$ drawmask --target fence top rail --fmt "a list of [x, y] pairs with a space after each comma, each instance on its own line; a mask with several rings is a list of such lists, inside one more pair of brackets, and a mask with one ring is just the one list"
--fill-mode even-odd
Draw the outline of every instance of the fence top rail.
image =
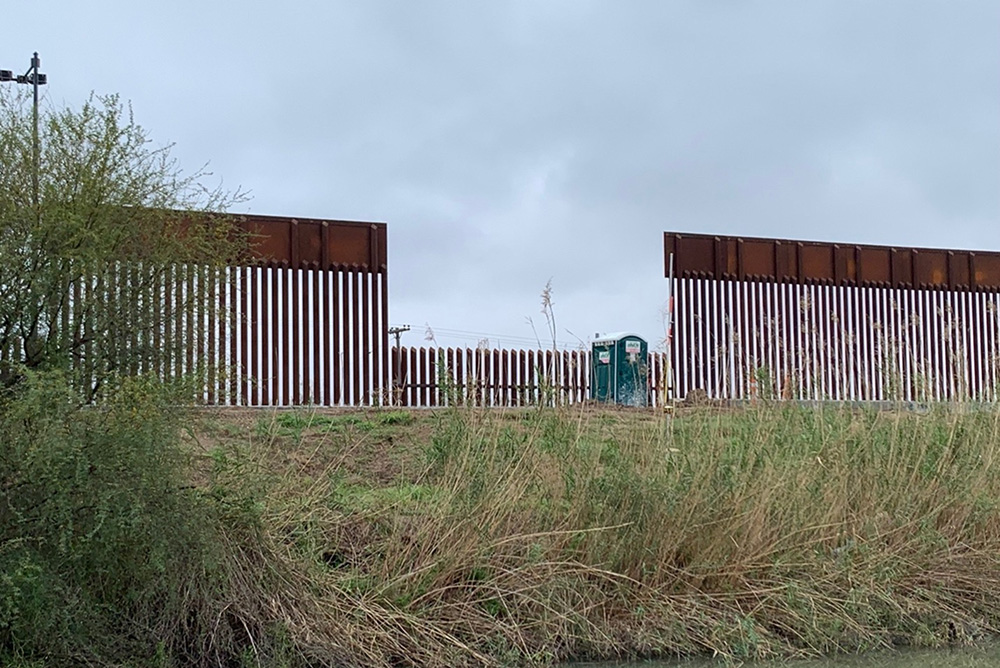
[[664, 232], [664, 275], [669, 276], [670, 255], [674, 257], [674, 275], [679, 278], [758, 281], [843, 286], [911, 288], [959, 291], [1000, 292], [1000, 252], [884, 246], [670, 232]]
[[374, 273], [386, 272], [387, 265], [387, 225], [383, 223], [240, 214], [226, 214], [235, 224], [250, 235], [252, 251], [252, 264], [259, 266], [310, 269], [352, 269]]

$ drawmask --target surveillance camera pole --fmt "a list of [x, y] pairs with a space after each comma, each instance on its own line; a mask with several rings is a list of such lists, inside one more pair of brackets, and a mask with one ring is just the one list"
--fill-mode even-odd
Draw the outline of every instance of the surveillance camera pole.
[[47, 76], [39, 72], [40, 62], [38, 52], [34, 52], [29, 69], [25, 74], [14, 77], [10, 70], [0, 70], [0, 82], [13, 81], [19, 84], [31, 84], [33, 88], [33, 199], [36, 209], [39, 203], [39, 175], [40, 163], [39, 126], [39, 86], [47, 84]]
[[38, 52], [34, 52], [31, 61], [31, 66], [29, 70], [31, 74], [31, 82], [33, 86], [33, 157], [34, 161], [33, 178], [33, 189], [34, 203], [37, 209], [39, 202], [39, 180], [40, 158], [39, 131], [39, 95], [40, 75], [39, 71], [40, 63]]

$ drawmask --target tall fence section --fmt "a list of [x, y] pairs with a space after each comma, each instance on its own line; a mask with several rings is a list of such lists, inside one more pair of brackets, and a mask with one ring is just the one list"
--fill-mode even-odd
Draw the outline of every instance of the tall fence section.
[[387, 235], [386, 224], [244, 216], [239, 223], [259, 240], [255, 250], [260, 260], [249, 266], [231, 268], [221, 286], [220, 305], [233, 310], [235, 331], [218, 339], [219, 350], [206, 350], [209, 359], [225, 359], [235, 374], [216, 387], [215, 403], [258, 406], [319, 405], [363, 405], [385, 403], [389, 388]]
[[997, 401], [1000, 384], [1000, 253], [891, 247], [669, 233], [664, 234], [665, 265], [673, 300], [670, 385], [673, 395], [681, 399], [697, 389], [717, 399], [745, 399], [760, 396], [800, 400], [874, 401]]
[[[578, 404], [589, 399], [590, 385], [591, 351], [585, 350], [531, 350], [475, 348], [401, 347], [392, 350], [393, 402], [399, 406], [426, 407], [457, 405], [471, 405], [493, 407]], [[648, 357], [649, 375], [647, 402], [650, 406], [662, 405], [667, 356], [663, 353], [650, 353]]]
[[[386, 224], [241, 215], [231, 221], [251, 235], [252, 257], [245, 265], [214, 268], [199, 266], [142, 267], [141, 263], [119, 263], [102, 269], [74, 285], [61, 326], [68, 335], [88, 342], [90, 337], [74, 321], [104, 323], [111, 335], [81, 345], [73, 363], [85, 387], [96, 363], [129, 363], [134, 371], [151, 372], [166, 378], [184, 376], [201, 385], [200, 399], [208, 404], [253, 406], [326, 405], [360, 405], [386, 403], [389, 392], [388, 302]], [[108, 318], [86, 320], [87, 314], [74, 312], [75, 305], [98, 303], [111, 312]], [[130, 323], [119, 338], [114, 335], [115, 323]]]

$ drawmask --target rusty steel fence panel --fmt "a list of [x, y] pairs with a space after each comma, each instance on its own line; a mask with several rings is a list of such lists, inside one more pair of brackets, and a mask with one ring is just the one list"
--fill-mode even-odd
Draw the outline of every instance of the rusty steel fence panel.
[[[489, 407], [509, 407], [580, 404], [589, 400], [590, 352], [582, 350], [547, 350], [402, 347], [392, 349], [393, 403], [398, 406], [423, 407], [470, 405]], [[668, 372], [666, 353], [649, 353], [650, 381], [647, 389], [649, 406], [663, 406], [664, 388]]]
[[[232, 221], [252, 235], [253, 255], [241, 266], [214, 267], [187, 265], [151, 267], [139, 262], [116, 262], [79, 271], [82, 279], [71, 284], [59, 324], [64, 340], [80, 340], [69, 361], [82, 389], [89, 388], [110, 372], [153, 373], [165, 378], [184, 378], [193, 383], [197, 401], [225, 406], [358, 405], [385, 404], [389, 399], [388, 289], [385, 224], [234, 215]], [[83, 330], [94, 322], [106, 323], [107, 334]], [[98, 308], [97, 319], [78, 310]]]
[[[234, 222], [250, 235], [254, 256], [246, 266], [227, 268], [228, 280], [219, 281], [218, 289], [224, 293], [218, 304], [230, 304], [231, 327], [219, 339], [229, 342], [225, 367], [236, 379], [227, 388], [206, 386], [205, 401], [214, 394], [224, 405], [287, 406], [308, 404], [329, 406], [385, 404], [388, 400], [390, 371], [388, 326], [387, 226], [379, 223], [243, 215], [234, 217]], [[221, 357], [222, 349], [205, 353]]]
[[666, 266], [673, 266], [671, 286], [674, 319], [670, 347], [672, 396], [681, 399], [698, 390], [713, 398], [743, 400], [758, 397], [813, 401], [997, 401], [1000, 354], [1000, 253], [847, 245], [664, 233]]

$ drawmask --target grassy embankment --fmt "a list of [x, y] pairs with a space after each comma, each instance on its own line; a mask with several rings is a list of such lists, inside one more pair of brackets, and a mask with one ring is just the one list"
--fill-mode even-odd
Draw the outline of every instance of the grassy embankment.
[[252, 491], [268, 558], [299, 579], [289, 584], [278, 620], [296, 648], [316, 658], [337, 655], [370, 664], [457, 665], [465, 661], [543, 662], [580, 658], [710, 653], [746, 658], [852, 651], [899, 643], [933, 645], [970, 640], [1000, 627], [1000, 416], [986, 412], [885, 413], [772, 405], [725, 412], [685, 411], [672, 420], [645, 412], [581, 410], [490, 411], [459, 409], [432, 414], [391, 412], [327, 415], [302, 411], [265, 414], [243, 432], [222, 416], [203, 421], [202, 442], [215, 465], [215, 485]]
[[730, 411], [684, 410], [672, 419], [645, 411], [559, 410], [400, 412], [233, 411], [177, 413], [148, 382], [131, 384], [103, 410], [69, 411], [57, 387], [40, 382], [2, 412], [4, 502], [0, 509], [0, 657], [7, 665], [231, 666], [544, 664], [566, 659], [712, 653], [747, 658], [853, 651], [897, 643], [934, 645], [971, 640], [1000, 628], [1000, 415], [985, 412], [885, 413], [770, 405]]

